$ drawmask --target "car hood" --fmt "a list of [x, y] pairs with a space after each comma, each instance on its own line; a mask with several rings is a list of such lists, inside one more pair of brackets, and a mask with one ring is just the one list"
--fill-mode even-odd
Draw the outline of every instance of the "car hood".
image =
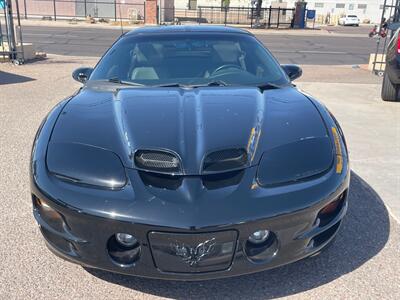
[[321, 138], [328, 139], [326, 127], [319, 113], [310, 100], [294, 87], [261, 91], [257, 88], [249, 87], [205, 87], [191, 89], [171, 88], [127, 88], [112, 90], [85, 87], [69, 101], [64, 108], [54, 128], [50, 143], [81, 143], [110, 150], [118, 155], [126, 168], [134, 168], [133, 153], [141, 149], [161, 149], [175, 152], [181, 158], [184, 174], [199, 174], [204, 156], [213, 151], [234, 148], [245, 148], [248, 153], [249, 165], [256, 165], [265, 151], [306, 139]]

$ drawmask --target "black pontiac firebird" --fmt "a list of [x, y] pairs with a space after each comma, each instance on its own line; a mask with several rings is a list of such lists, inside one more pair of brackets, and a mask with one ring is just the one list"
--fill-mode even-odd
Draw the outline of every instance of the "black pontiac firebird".
[[165, 279], [198, 280], [239, 275], [277, 267], [318, 253], [331, 242], [338, 231], [346, 210], [350, 175], [347, 150], [342, 130], [332, 114], [319, 102], [298, 90], [291, 82], [301, 75], [301, 69], [294, 65], [280, 65], [252, 34], [238, 29], [208, 26], [168, 26], [138, 29], [123, 35], [105, 54], [95, 68], [80, 68], [73, 73], [73, 78], [85, 84], [74, 95], [62, 101], [50, 112], [41, 125], [34, 141], [31, 164], [31, 190], [34, 216], [49, 248], [58, 256], [81, 265], [132, 275]]

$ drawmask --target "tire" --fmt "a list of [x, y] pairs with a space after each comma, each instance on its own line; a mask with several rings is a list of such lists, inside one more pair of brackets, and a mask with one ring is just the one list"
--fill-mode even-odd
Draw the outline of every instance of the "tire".
[[391, 82], [387, 74], [387, 72], [385, 72], [382, 85], [381, 96], [383, 101], [399, 101], [399, 96], [398, 98], [399, 91], [399, 87]]

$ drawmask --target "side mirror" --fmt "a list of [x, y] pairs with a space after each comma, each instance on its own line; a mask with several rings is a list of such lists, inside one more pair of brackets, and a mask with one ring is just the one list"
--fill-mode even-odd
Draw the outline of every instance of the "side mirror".
[[302, 69], [297, 65], [291, 64], [283, 64], [285, 65], [281, 65], [281, 66], [290, 79], [292, 81], [300, 77], [301, 77], [302, 73]]
[[73, 71], [72, 75], [73, 79], [79, 82], [84, 83], [87, 81], [91, 74], [93, 70], [93, 68], [83, 67], [81, 68], [79, 68], [74, 71]]

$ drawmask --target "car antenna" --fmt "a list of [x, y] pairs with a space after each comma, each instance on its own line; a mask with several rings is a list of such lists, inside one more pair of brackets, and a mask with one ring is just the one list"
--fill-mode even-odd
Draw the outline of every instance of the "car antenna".
[[124, 33], [122, 20], [121, 9], [121, 4], [125, 4], [125, 0], [120, 0], [119, 5], [119, 13], [120, 21], [121, 35], [125, 34]]

